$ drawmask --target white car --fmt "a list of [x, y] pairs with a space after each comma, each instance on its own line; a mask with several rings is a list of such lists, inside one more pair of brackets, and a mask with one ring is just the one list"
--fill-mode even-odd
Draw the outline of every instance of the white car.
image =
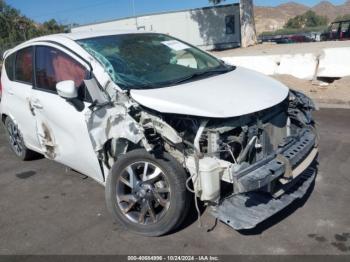
[[46, 36], [33, 39], [5, 52], [1, 80], [1, 118], [6, 128], [12, 149], [19, 158], [27, 160], [39, 153], [95, 180], [105, 187], [107, 207], [120, 224], [134, 232], [149, 236], [160, 236], [173, 230], [181, 224], [192, 206], [193, 198], [211, 206], [213, 215], [237, 230], [252, 228], [304, 195], [314, 180], [317, 171], [312, 165], [317, 155], [317, 138], [311, 113], [315, 108], [311, 100], [299, 92], [291, 91], [284, 85], [266, 76], [250, 70], [229, 65], [189, 44], [164, 34], [141, 32], [88, 32]]

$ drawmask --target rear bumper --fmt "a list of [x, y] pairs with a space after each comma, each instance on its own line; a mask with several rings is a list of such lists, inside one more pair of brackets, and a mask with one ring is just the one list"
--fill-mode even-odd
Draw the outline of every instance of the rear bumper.
[[258, 224], [282, 210], [295, 200], [303, 197], [314, 180], [316, 175], [316, 169], [311, 166], [317, 156], [316, 135], [309, 129], [301, 130], [300, 136], [291, 137], [277, 150], [276, 154], [256, 163], [248, 168], [240, 172], [235, 174], [234, 189], [234, 194], [224, 200], [217, 206], [213, 208], [213, 215], [236, 230], [249, 229], [253, 228]]

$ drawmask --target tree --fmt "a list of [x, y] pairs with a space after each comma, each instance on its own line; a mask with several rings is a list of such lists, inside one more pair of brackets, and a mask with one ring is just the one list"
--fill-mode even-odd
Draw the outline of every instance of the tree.
[[315, 13], [314, 11], [310, 10], [305, 13], [297, 16], [288, 20], [284, 27], [284, 28], [291, 29], [300, 29], [309, 27], [313, 27], [324, 26], [328, 24], [328, 18], [324, 16], [320, 16]]
[[342, 16], [341, 15], [336, 18], [335, 21], [335, 22], [347, 20], [350, 20], [350, 14], [346, 14]]
[[21, 14], [20, 11], [14, 8], [7, 4], [4, 0], [0, 0], [0, 56], [3, 51], [16, 45], [28, 39], [47, 34], [59, 33], [65, 31], [65, 26], [58, 23], [53, 19], [41, 24], [36, 23], [32, 20]]
[[51, 19], [51, 20], [44, 22], [43, 25], [44, 30], [49, 34], [60, 32], [64, 32], [65, 30], [65, 26], [58, 23], [55, 19]]

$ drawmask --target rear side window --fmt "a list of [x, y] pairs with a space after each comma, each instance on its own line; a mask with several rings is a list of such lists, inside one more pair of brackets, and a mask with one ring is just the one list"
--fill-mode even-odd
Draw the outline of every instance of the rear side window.
[[14, 54], [16, 53], [12, 54], [6, 58], [5, 63], [5, 67], [6, 73], [9, 79], [12, 81], [14, 80], [14, 67], [16, 55]]
[[76, 88], [82, 89], [85, 86], [83, 81], [85, 78], [87, 71], [85, 68], [72, 58], [63, 52], [51, 47], [41, 46], [36, 47], [36, 86], [37, 88], [53, 92], [56, 92], [56, 84], [61, 81], [68, 80], [74, 80]]
[[15, 73], [14, 80], [30, 84], [32, 84], [33, 76], [33, 58], [32, 47], [28, 47], [17, 52], [16, 60], [15, 65]]

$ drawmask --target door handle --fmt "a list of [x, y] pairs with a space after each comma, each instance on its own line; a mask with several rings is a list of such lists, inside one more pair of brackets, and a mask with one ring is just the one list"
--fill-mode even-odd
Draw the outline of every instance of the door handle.
[[43, 106], [37, 101], [35, 101], [31, 103], [31, 106], [36, 109], [43, 109]]
[[7, 93], [10, 95], [14, 95], [14, 92], [10, 90], [7, 90]]

